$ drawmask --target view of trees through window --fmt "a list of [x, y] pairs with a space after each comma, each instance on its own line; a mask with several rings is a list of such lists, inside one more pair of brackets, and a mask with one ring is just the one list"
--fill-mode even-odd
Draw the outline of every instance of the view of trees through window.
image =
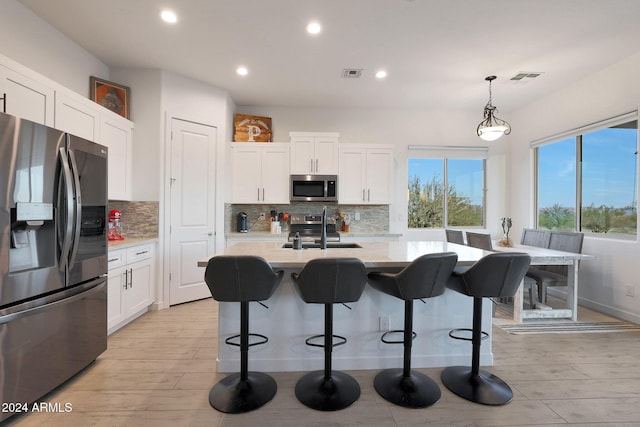
[[409, 158], [408, 163], [408, 228], [437, 228], [463, 226], [482, 226], [484, 222], [484, 159], [453, 159]]
[[621, 235], [637, 235], [637, 137], [637, 120], [635, 120], [538, 147], [537, 158], [538, 192], [537, 190], [538, 228], [562, 230], [577, 230], [595, 233], [613, 233]]

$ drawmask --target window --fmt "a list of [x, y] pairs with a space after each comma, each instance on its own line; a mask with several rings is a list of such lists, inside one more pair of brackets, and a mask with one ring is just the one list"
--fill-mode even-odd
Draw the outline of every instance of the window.
[[419, 228], [470, 227], [475, 226], [480, 227], [484, 225], [484, 177], [485, 161], [481, 158], [425, 158], [408, 158], [408, 228]]
[[593, 233], [607, 233], [619, 236], [637, 236], [637, 150], [638, 138], [637, 115], [634, 113], [575, 131], [573, 136], [553, 141], [533, 144], [536, 151], [537, 167], [537, 187], [536, 198], [538, 227], [546, 229], [569, 230], [576, 230]]

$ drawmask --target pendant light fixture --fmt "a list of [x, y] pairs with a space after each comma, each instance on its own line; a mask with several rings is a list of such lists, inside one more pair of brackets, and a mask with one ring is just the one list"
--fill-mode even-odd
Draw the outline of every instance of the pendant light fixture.
[[489, 141], [493, 141], [499, 138], [503, 135], [508, 135], [511, 131], [511, 126], [505, 121], [495, 116], [496, 107], [492, 105], [492, 96], [491, 87], [492, 81], [496, 79], [496, 76], [489, 76], [484, 79], [489, 82], [489, 100], [484, 109], [484, 118], [477, 127], [477, 135], [484, 140]]

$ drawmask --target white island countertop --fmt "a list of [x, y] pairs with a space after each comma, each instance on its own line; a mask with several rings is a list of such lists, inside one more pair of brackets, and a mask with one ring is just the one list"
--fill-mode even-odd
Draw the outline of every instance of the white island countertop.
[[[313, 258], [352, 257], [360, 258], [368, 269], [383, 268], [402, 268], [422, 254], [444, 252], [456, 252], [458, 256], [458, 265], [470, 265], [490, 252], [458, 244], [438, 241], [388, 241], [386, 242], [359, 242], [360, 248], [329, 248], [324, 250], [316, 248], [297, 250], [283, 247], [284, 242], [239, 242], [224, 249], [223, 255], [253, 255], [265, 258], [273, 268], [300, 269]], [[206, 266], [208, 260], [202, 260], [197, 264], [202, 267]]]

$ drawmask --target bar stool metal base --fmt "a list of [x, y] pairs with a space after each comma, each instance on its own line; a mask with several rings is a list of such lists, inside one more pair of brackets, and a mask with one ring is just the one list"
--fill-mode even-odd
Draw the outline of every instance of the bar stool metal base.
[[357, 381], [349, 375], [340, 371], [332, 371], [331, 376], [326, 380], [324, 370], [317, 370], [309, 373], [300, 378], [296, 384], [295, 389], [295, 395], [301, 403], [310, 408], [322, 411], [334, 411], [343, 409], [354, 403], [360, 396], [360, 387]]
[[429, 377], [419, 372], [411, 370], [409, 377], [404, 377], [402, 368], [397, 368], [393, 369], [386, 369], [377, 374], [374, 380], [374, 389], [386, 400], [397, 405], [410, 408], [422, 408], [430, 406], [438, 402], [441, 396], [441, 391], [437, 384]]
[[241, 381], [241, 373], [235, 373], [226, 377], [213, 386], [209, 395], [209, 402], [211, 406], [221, 412], [235, 414], [248, 412], [257, 409], [273, 399], [277, 390], [277, 385], [274, 379], [270, 376], [261, 372], [248, 372], [246, 381]]
[[472, 368], [465, 366], [455, 366], [446, 368], [441, 375], [441, 381], [447, 388], [457, 395], [470, 401], [481, 404], [497, 406], [509, 403], [513, 397], [513, 393], [509, 385], [498, 377], [484, 370], [479, 370], [477, 375], [472, 374]]

